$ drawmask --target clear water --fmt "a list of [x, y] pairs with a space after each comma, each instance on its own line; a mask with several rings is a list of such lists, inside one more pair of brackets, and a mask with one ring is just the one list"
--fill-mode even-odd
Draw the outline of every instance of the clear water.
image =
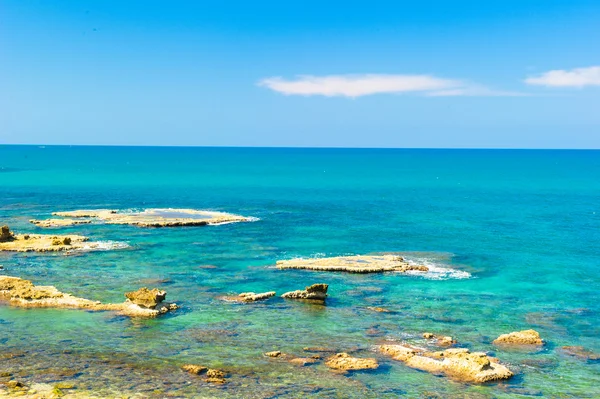
[[[600, 364], [564, 356], [559, 349], [562, 345], [580, 345], [600, 353], [600, 151], [393, 150], [67, 147], [0, 146], [0, 221], [23, 233], [45, 231], [28, 223], [29, 218], [43, 218], [58, 210], [85, 209], [196, 208], [258, 217], [260, 221], [213, 226], [161, 229], [108, 225], [81, 225], [56, 231], [89, 235], [94, 240], [129, 243], [129, 248], [64, 256], [57, 254], [0, 254], [1, 273], [30, 279], [86, 298], [114, 302], [124, 300], [123, 293], [147, 284], [168, 290], [168, 298], [183, 306], [177, 313], [154, 320], [134, 320], [110, 314], [72, 310], [20, 309], [0, 305], [0, 369], [25, 382], [73, 381], [78, 391], [95, 392], [104, 397], [139, 394], [143, 397], [352, 397], [359, 398], [434, 397], [507, 398], [536, 396], [555, 398], [600, 398]], [[372, 346], [386, 339], [405, 339], [417, 342], [424, 331], [451, 335], [467, 348], [492, 352], [519, 374], [509, 382], [479, 386], [462, 384], [408, 368], [372, 352]], [[354, 275], [273, 269], [275, 260], [299, 256], [361, 254], [374, 252], [406, 252], [409, 257], [435, 265], [442, 271], [433, 279], [399, 274]], [[379, 358], [382, 365], [377, 371], [344, 376], [331, 373], [321, 364], [302, 368], [263, 357], [261, 353], [276, 349], [301, 356], [305, 346], [325, 346]], [[280, 293], [318, 282], [329, 282], [331, 298], [326, 308], [275, 299], [263, 303], [244, 305], [220, 301], [218, 295], [274, 290]], [[549, 342], [540, 352], [510, 352], [495, 349], [490, 343], [498, 334], [533, 327]], [[181, 364], [191, 362], [228, 370], [231, 376], [224, 387], [212, 386], [179, 370]], [[373, 313], [368, 306], [383, 306], [395, 313]]]

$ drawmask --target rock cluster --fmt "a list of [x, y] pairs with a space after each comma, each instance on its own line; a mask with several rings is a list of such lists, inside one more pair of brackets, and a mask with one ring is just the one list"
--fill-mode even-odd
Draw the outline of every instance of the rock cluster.
[[493, 344], [500, 346], [540, 346], [544, 345], [544, 340], [542, 339], [537, 331], [531, 329], [517, 332], [512, 332], [507, 334], [503, 334], [493, 341]]
[[442, 374], [459, 381], [473, 383], [482, 383], [492, 381], [507, 379], [513, 376], [513, 373], [505, 366], [497, 362], [495, 358], [488, 357], [484, 352], [477, 352], [471, 353], [468, 349], [464, 348], [448, 349], [444, 351], [436, 352], [430, 352], [424, 349], [411, 346], [394, 344], [395, 345], [383, 345], [378, 348], [382, 353], [390, 356], [394, 359], [402, 362], [409, 367], [429, 372], [435, 374]]
[[329, 368], [337, 370], [348, 371], [354, 370], [377, 369], [379, 365], [376, 359], [372, 358], [359, 358], [353, 357], [346, 353], [338, 353], [330, 357], [329, 357], [325, 363]]
[[403, 257], [395, 255], [388, 255], [372, 256], [359, 255], [355, 256], [345, 256], [325, 258], [299, 258], [287, 260], [281, 260], [276, 262], [277, 269], [302, 269], [320, 271], [338, 271], [354, 273], [409, 272], [426, 272], [430, 269], [424, 265], [416, 265], [406, 261]]
[[309, 300], [320, 301], [324, 301], [327, 297], [328, 284], [324, 284], [314, 284], [305, 288], [305, 290], [298, 290], [285, 293], [282, 296], [282, 298], [292, 299]]
[[96, 242], [90, 242], [88, 237], [76, 235], [54, 235], [32, 234], [15, 234], [11, 232], [7, 226], [3, 226], [2, 229], [0, 243], [0, 251], [25, 252], [53, 252], [80, 249], [91, 250], [100, 248], [100, 243]]
[[239, 222], [248, 222], [256, 219], [233, 214], [221, 212], [216, 212], [188, 209], [157, 208], [155, 209], [148, 209], [138, 212], [121, 212], [117, 210], [106, 209], [92, 210], [80, 210], [64, 212], [54, 212], [53, 215], [61, 217], [44, 220], [30, 220], [30, 222], [40, 227], [62, 227], [80, 224], [86, 224], [95, 222], [109, 224], [122, 224], [133, 225], [143, 227], [160, 227], [193, 226], [212, 225]]
[[204, 375], [206, 381], [211, 383], [222, 384], [226, 383], [226, 372], [216, 369], [211, 369], [207, 367], [201, 365], [191, 364], [187, 364], [180, 367], [185, 371], [191, 374], [198, 375]]
[[451, 346], [456, 344], [457, 342], [450, 336], [439, 336], [433, 334], [433, 333], [425, 332], [427, 333], [423, 333], [423, 338], [431, 340], [435, 340], [436, 345], [441, 346]]
[[[129, 299], [123, 303], [111, 304], [102, 304], [101, 302], [77, 297], [61, 292], [53, 286], [36, 286], [31, 281], [9, 276], [0, 276], [0, 300], [8, 301], [12, 306], [31, 308], [35, 307], [44, 308], [59, 308], [82, 309], [93, 311], [116, 311], [124, 315], [134, 317], [155, 317], [166, 312], [177, 309], [177, 304], [164, 304], [159, 301], [152, 308], [140, 306]], [[159, 291], [162, 295], [163, 300], [166, 294], [164, 291]]]

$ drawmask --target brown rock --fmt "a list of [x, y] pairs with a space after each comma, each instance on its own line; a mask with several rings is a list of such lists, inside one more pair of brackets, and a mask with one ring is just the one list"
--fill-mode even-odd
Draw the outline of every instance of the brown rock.
[[313, 284], [313, 285], [306, 287], [305, 290], [298, 290], [290, 292], [284, 293], [281, 298], [293, 299], [316, 300], [320, 301], [324, 301], [327, 296], [328, 284]]
[[581, 346], [564, 346], [560, 348], [562, 352], [568, 355], [587, 361], [596, 361], [600, 360], [600, 354], [591, 351]]
[[386, 308], [380, 307], [372, 307], [370, 306], [366, 308], [375, 312], [382, 313], [392, 313], [392, 311]]
[[267, 352], [264, 354], [265, 356], [274, 358], [278, 357], [282, 355], [282, 352], [280, 351], [270, 351], [272, 352]]
[[468, 349], [464, 348], [448, 349], [441, 352], [429, 352], [424, 349], [406, 345], [383, 345], [378, 348], [381, 352], [392, 357], [392, 358], [403, 362], [409, 367], [429, 372], [435, 374], [443, 374], [453, 379], [464, 382], [477, 383], [507, 379], [514, 375], [507, 367], [496, 362], [495, 359], [488, 357], [485, 353], [479, 352], [471, 353]]
[[5, 225], [4, 225], [0, 227], [0, 242], [7, 242], [12, 241], [15, 239], [14, 235], [10, 230], [9, 226]]
[[143, 287], [135, 291], [126, 293], [125, 297], [133, 303], [139, 306], [147, 308], [153, 309], [166, 298], [166, 292], [156, 289], [158, 288], [150, 289]]
[[377, 369], [379, 366], [377, 360], [373, 358], [357, 358], [353, 357], [346, 353], [338, 353], [328, 358], [325, 364], [332, 369], [347, 371], [354, 370]]
[[226, 383], [225, 376], [226, 378], [226, 373], [220, 370], [214, 369], [208, 369], [207, 374], [206, 372], [207, 381], [213, 383], [220, 384], [224, 384]]
[[189, 373], [198, 375], [208, 371], [208, 368], [204, 366], [192, 364], [186, 364], [181, 367], [182, 369], [183, 370]]
[[512, 332], [508, 334], [503, 334], [493, 341], [493, 344], [500, 346], [539, 346], [544, 345], [544, 340], [541, 339], [539, 333], [536, 331], [531, 329], [517, 332]]
[[335, 352], [335, 349], [324, 347], [304, 347], [303, 350], [309, 352], [326, 352], [324, 353], [331, 352]]

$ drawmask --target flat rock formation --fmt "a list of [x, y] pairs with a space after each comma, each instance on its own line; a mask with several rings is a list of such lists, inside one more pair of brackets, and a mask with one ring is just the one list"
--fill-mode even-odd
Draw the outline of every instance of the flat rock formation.
[[[31, 220], [30, 222], [41, 227], [58, 227], [71, 226], [76, 224], [89, 223], [120, 224], [133, 225], [143, 227], [162, 227], [214, 225], [237, 222], [248, 222], [256, 219], [243, 216], [221, 212], [216, 212], [188, 209], [155, 208], [136, 212], [126, 212], [115, 210], [106, 209], [94, 210], [80, 210], [64, 212], [55, 212], [51, 215], [60, 217], [61, 219], [54, 218], [46, 220]], [[82, 223], [77, 221], [82, 219]]]
[[242, 293], [236, 296], [224, 296], [220, 298], [226, 301], [237, 302], [242, 302], [246, 303], [260, 301], [268, 299], [275, 296], [277, 292], [271, 291], [270, 292], [258, 293], [250, 292]]
[[27, 252], [52, 252], [73, 250], [82, 249], [86, 250], [99, 248], [100, 244], [96, 242], [90, 242], [88, 237], [76, 235], [53, 235], [31, 234], [15, 234], [9, 230], [8, 226], [3, 226], [2, 229], [0, 243], [0, 251]]
[[493, 341], [493, 344], [500, 346], [540, 346], [544, 345], [544, 340], [542, 339], [537, 331], [531, 329], [517, 332], [512, 332], [507, 334], [503, 334]]
[[424, 349], [406, 345], [383, 345], [379, 347], [380, 352], [390, 356], [394, 359], [402, 362], [409, 367], [429, 372], [435, 374], [442, 374], [459, 381], [473, 383], [482, 383], [492, 381], [508, 379], [514, 374], [505, 366], [497, 362], [496, 358], [488, 357], [484, 352], [477, 352], [471, 353], [468, 349], [464, 348], [448, 349], [444, 351], [436, 352], [430, 352]]
[[145, 308], [149, 308], [153, 309], [160, 303], [165, 300], [166, 296], [166, 292], [156, 289], [148, 289], [147, 287], [143, 287], [135, 291], [126, 293], [125, 296], [128, 300], [137, 305]]
[[[124, 303], [110, 304], [102, 304], [101, 302], [77, 297], [61, 292], [53, 286], [36, 286], [31, 281], [9, 276], [0, 276], [0, 301], [6, 301], [13, 306], [29, 308], [55, 308], [82, 309], [92, 311], [115, 311], [127, 316], [136, 317], [155, 317], [161, 314], [177, 309], [177, 305], [164, 303], [159, 301], [152, 307], [142, 307], [128, 299]], [[163, 300], [166, 295], [163, 290], [158, 292], [164, 293]]]
[[285, 293], [282, 296], [282, 298], [291, 299], [310, 300], [319, 301], [324, 301], [327, 296], [328, 284], [324, 284], [314, 284], [305, 288], [305, 290], [298, 290]]
[[325, 363], [329, 368], [337, 370], [348, 371], [356, 370], [377, 369], [379, 365], [376, 359], [372, 358], [359, 358], [353, 357], [346, 353], [338, 353], [330, 357], [329, 357]]
[[422, 265], [415, 265], [406, 261], [403, 257], [395, 255], [385, 255], [375, 256], [358, 255], [354, 256], [345, 256], [325, 258], [298, 258], [294, 259], [277, 261], [276, 266], [279, 269], [302, 269], [320, 271], [333, 271], [355, 273], [410, 272], [408, 271], [425, 272], [429, 271], [429, 267]]

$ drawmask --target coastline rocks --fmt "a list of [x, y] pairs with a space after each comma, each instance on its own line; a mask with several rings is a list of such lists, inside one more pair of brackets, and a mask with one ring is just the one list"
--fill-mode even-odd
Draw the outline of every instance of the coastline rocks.
[[14, 233], [11, 232], [9, 226], [5, 225], [4, 225], [0, 227], [0, 242], [6, 242], [13, 241], [15, 238]]
[[177, 309], [177, 304], [157, 303], [154, 308], [149, 308], [140, 306], [128, 300], [123, 303], [111, 304], [102, 304], [101, 302], [77, 297], [61, 292], [53, 286], [36, 286], [31, 281], [9, 276], [0, 276], [0, 300], [6, 301], [13, 306], [28, 308], [48, 308], [81, 309], [92, 311], [116, 311], [123, 315], [133, 317], [155, 317], [161, 314]]
[[396, 345], [383, 345], [379, 347], [380, 352], [389, 356], [396, 360], [401, 361], [409, 367], [429, 372], [435, 374], [443, 374], [453, 379], [464, 382], [475, 383], [482, 383], [492, 381], [508, 379], [514, 374], [505, 366], [497, 362], [497, 359], [488, 356], [482, 352], [477, 352], [471, 353], [468, 349], [464, 348], [449, 349], [439, 352], [430, 352], [424, 349], [407, 345]]
[[545, 343], [537, 331], [530, 329], [501, 335], [491, 343], [498, 346], [541, 346]]
[[581, 360], [588, 361], [600, 361], [600, 354], [592, 351], [581, 346], [564, 346], [559, 349], [564, 353], [564, 354], [575, 357]]
[[426, 272], [430, 269], [424, 265], [415, 265], [407, 261], [402, 256], [392, 255], [369, 256], [363, 255], [357, 255], [355, 256], [345, 256], [325, 258], [299, 258], [287, 260], [281, 260], [276, 262], [277, 269], [302, 269], [320, 271], [337, 271], [353, 273], [358, 273], [405, 272]]
[[81, 210], [62, 212], [55, 212], [51, 215], [57, 216], [63, 219], [54, 218], [45, 220], [30, 220], [30, 222], [40, 227], [60, 227], [91, 223], [120, 224], [133, 225], [141, 227], [162, 227], [193, 226], [214, 225], [238, 222], [249, 222], [257, 219], [223, 212], [218, 212], [189, 209], [157, 208], [152, 208], [134, 212], [124, 212], [116, 210], [107, 209], [91, 210]]
[[329, 357], [325, 363], [329, 368], [336, 370], [347, 371], [360, 370], [373, 369], [377, 369], [379, 365], [376, 359], [372, 358], [359, 358], [353, 357], [346, 353], [338, 353], [330, 357]]
[[285, 293], [280, 297], [290, 299], [309, 300], [318, 301], [324, 302], [327, 297], [328, 284], [319, 283], [321, 284], [314, 284], [305, 288], [305, 290], [298, 290]]
[[437, 336], [432, 333], [426, 332], [427, 333], [423, 333], [423, 338], [431, 340], [435, 339], [436, 341], [436, 345], [441, 346], [450, 346], [454, 345], [458, 342], [455, 340], [450, 336]]
[[161, 291], [155, 288], [150, 290], [144, 286], [136, 291], [126, 293], [125, 296], [128, 300], [137, 305], [142, 307], [154, 309], [156, 306], [166, 298], [166, 291]]
[[273, 291], [268, 292], [260, 293], [249, 292], [243, 293], [236, 296], [225, 296], [221, 297], [222, 300], [234, 302], [242, 302], [246, 303], [259, 301], [269, 299], [277, 294]]
[[[0, 251], [23, 252], [54, 252], [80, 249], [91, 250], [100, 248], [100, 243], [96, 242], [90, 242], [88, 237], [76, 235], [62, 235], [24, 234], [15, 234], [9, 231], [6, 225], [2, 227], [3, 231], [4, 240], [0, 240]], [[6, 226], [8, 233], [4, 230]]]

